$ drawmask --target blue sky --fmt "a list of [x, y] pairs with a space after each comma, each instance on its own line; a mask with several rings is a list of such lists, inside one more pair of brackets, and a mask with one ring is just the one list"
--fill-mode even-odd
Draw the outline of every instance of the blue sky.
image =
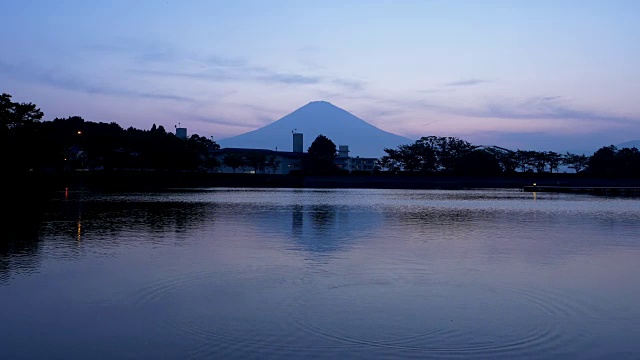
[[154, 123], [170, 130], [179, 124], [192, 133], [220, 139], [253, 130], [276, 120], [311, 101], [326, 100], [384, 130], [415, 139], [429, 135], [460, 137], [473, 143], [527, 149], [580, 151], [640, 139], [640, 1], [625, 1], [203, 1], [24, 1], [5, 1], [0, 12], [0, 77], [1, 91], [12, 94], [17, 101], [36, 102], [45, 113], [45, 119], [78, 115], [90, 121], [115, 122], [122, 126], [149, 129]]

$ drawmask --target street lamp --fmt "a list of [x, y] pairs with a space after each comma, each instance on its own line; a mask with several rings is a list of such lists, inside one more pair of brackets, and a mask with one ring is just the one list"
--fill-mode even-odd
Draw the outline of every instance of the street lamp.
[[79, 149], [76, 159], [77, 161], [79, 157], [81, 167], [84, 169], [85, 167], [85, 157], [86, 155], [84, 147], [84, 138], [82, 130], [78, 130], [77, 133], [80, 137], [81, 138], [80, 143]]

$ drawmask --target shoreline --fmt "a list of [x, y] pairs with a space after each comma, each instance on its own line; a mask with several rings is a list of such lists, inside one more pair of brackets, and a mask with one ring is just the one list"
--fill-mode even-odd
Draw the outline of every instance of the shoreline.
[[[456, 190], [490, 188], [502, 188], [519, 189], [525, 191], [548, 191], [567, 192], [573, 188], [576, 192], [592, 189], [640, 188], [640, 179], [608, 178], [594, 178], [576, 174], [547, 174], [521, 173], [487, 177], [434, 174], [429, 175], [408, 173], [402, 174], [379, 173], [375, 174], [313, 175], [240, 174], [149, 171], [111, 171], [107, 172], [29, 173], [9, 177], [11, 189], [17, 190], [29, 188], [34, 195], [53, 190], [72, 189], [81, 189], [111, 191], [138, 191], [177, 188], [233, 187], [244, 188], [339, 188], [404, 189], [443, 189]], [[17, 191], [9, 190], [9, 197], [17, 197]]]

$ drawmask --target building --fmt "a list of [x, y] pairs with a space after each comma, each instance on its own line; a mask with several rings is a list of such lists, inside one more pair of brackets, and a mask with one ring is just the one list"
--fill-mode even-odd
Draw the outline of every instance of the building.
[[338, 150], [338, 154], [336, 158], [335, 162], [339, 169], [343, 170], [352, 171], [367, 171], [371, 172], [375, 170], [377, 158], [366, 158], [357, 156], [355, 157], [350, 157], [348, 145], [339, 145]]
[[349, 157], [349, 150], [347, 145], [339, 145], [338, 150], [338, 154], [335, 159], [335, 162], [339, 169], [344, 170], [350, 170]]
[[[252, 173], [275, 174], [288, 174], [296, 170], [301, 170], [303, 159], [307, 154], [299, 152], [278, 151], [263, 149], [235, 148], [225, 148], [212, 151], [212, 154], [222, 165], [218, 168], [218, 172], [225, 173]], [[225, 165], [224, 158], [231, 154], [237, 154], [246, 158], [252, 156], [262, 156], [266, 165], [256, 169], [245, 163], [234, 170], [232, 167]], [[273, 167], [269, 166], [271, 163]]]
[[349, 158], [349, 171], [364, 171], [371, 172], [376, 169], [376, 164], [377, 158], [367, 158], [357, 156]]
[[[213, 155], [222, 165], [218, 168], [218, 172], [225, 173], [251, 173], [274, 174], [289, 174], [293, 171], [299, 171], [303, 169], [303, 163], [308, 154], [303, 151], [303, 133], [293, 132], [293, 151], [282, 151], [263, 149], [239, 148], [224, 148], [211, 151]], [[339, 145], [338, 152], [335, 162], [339, 169], [349, 171], [366, 171], [371, 172], [375, 170], [377, 158], [349, 157], [349, 149], [347, 145]], [[264, 161], [265, 166], [255, 168], [250, 165], [247, 165], [248, 161], [234, 169], [225, 164], [224, 158], [231, 154], [236, 154], [246, 159], [253, 157]]]
[[187, 139], [187, 129], [185, 128], [180, 127], [176, 127], [176, 137], [183, 139]]
[[[288, 174], [294, 171], [298, 171], [302, 170], [303, 161], [307, 154], [303, 152], [303, 133], [293, 132], [293, 151], [282, 151], [263, 149], [237, 148], [226, 148], [215, 150], [211, 153], [220, 163], [221, 165], [218, 171], [224, 173], [235, 173], [233, 172], [250, 173], [281, 174]], [[257, 169], [245, 164], [235, 169], [229, 166], [225, 165], [224, 158], [230, 154], [238, 154], [245, 158], [253, 156], [263, 157], [266, 165]]]

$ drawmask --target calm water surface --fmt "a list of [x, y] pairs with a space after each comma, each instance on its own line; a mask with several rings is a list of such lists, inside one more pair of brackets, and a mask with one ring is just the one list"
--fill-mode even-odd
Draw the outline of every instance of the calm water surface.
[[39, 221], [19, 222], [6, 231], [0, 251], [0, 359], [380, 359], [470, 358], [489, 359], [639, 359], [640, 351], [640, 199], [561, 194], [533, 194], [510, 190], [449, 191], [269, 189], [197, 189], [158, 193], [101, 194], [85, 192], [60, 193]]

